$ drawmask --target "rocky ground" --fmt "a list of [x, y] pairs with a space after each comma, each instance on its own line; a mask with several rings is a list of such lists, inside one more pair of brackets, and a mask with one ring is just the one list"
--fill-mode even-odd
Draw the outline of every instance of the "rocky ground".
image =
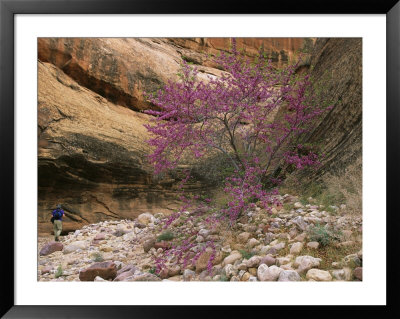
[[[259, 208], [242, 217], [233, 229], [225, 227], [212, 228], [204, 222], [204, 218], [198, 215], [194, 218], [193, 212], [185, 212], [166, 229], [163, 228], [165, 218], [162, 213], [151, 214], [147, 213], [141, 214], [136, 220], [103, 221], [96, 224], [91, 224], [62, 237], [60, 242], [53, 242], [51, 236], [39, 236], [38, 249], [38, 281], [236, 281], [345, 281], [362, 280], [362, 228], [361, 217], [347, 214], [345, 205], [325, 207], [318, 205], [310, 198], [308, 203], [298, 201], [296, 197], [285, 195], [280, 197], [284, 205], [272, 209], [272, 215]], [[216, 253], [211, 271], [207, 270], [207, 266], [211, 252], [208, 247], [193, 264], [189, 264], [184, 268], [173, 264], [173, 259], [161, 273], [155, 275], [155, 258], [159, 256], [180, 238], [178, 234], [190, 231], [191, 235], [190, 240], [194, 245], [191, 249], [193, 255], [201, 250], [205, 242], [211, 241], [215, 242]]]

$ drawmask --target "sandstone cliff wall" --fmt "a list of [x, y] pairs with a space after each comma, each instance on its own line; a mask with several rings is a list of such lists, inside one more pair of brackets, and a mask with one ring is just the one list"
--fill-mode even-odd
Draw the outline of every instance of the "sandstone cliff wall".
[[315, 83], [323, 84], [324, 99], [331, 102], [334, 107], [321, 121], [314, 131], [308, 136], [308, 141], [319, 144], [326, 155], [323, 161], [323, 165], [316, 175], [320, 176], [327, 172], [337, 175], [343, 174], [345, 168], [354, 163], [362, 154], [362, 38], [321, 38], [316, 41], [311, 58], [311, 74]]
[[[176, 80], [181, 62], [185, 60], [196, 64], [200, 71], [199, 79], [206, 79], [206, 75], [219, 76], [222, 71], [211, 62], [207, 55], [229, 50], [231, 39], [208, 38], [167, 39], [151, 38], [147, 39], [89, 38], [38, 38], [38, 149], [39, 199], [38, 211], [39, 231], [48, 231], [51, 227], [49, 220], [50, 209], [60, 202], [65, 207], [67, 216], [64, 226], [66, 231], [82, 227], [82, 224], [96, 222], [105, 219], [133, 218], [143, 211], [169, 211], [177, 206], [176, 197], [176, 185], [179, 179], [171, 176], [156, 182], [146, 162], [146, 156], [150, 151], [145, 141], [149, 135], [142, 125], [149, 122], [150, 117], [137, 111], [154, 107], [145, 101], [142, 92], [153, 92], [169, 79]], [[312, 39], [257, 39], [237, 39], [237, 46], [249, 56], [254, 56], [261, 45], [277, 68], [285, 64], [296, 55], [299, 50], [309, 50], [313, 43]], [[200, 192], [210, 187], [198, 175], [198, 180], [187, 186], [193, 191]]]

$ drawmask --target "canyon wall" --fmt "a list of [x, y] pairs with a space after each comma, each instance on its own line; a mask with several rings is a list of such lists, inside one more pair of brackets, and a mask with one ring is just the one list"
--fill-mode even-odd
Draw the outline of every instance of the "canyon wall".
[[[145, 159], [150, 150], [146, 142], [149, 136], [143, 125], [150, 122], [150, 117], [139, 111], [155, 107], [144, 100], [143, 93], [155, 91], [170, 79], [175, 80], [183, 59], [196, 65], [200, 71], [199, 80], [207, 80], [206, 75], [218, 76], [223, 72], [210, 61], [209, 55], [230, 49], [231, 39], [205, 38], [170, 39], [110, 38], [38, 38], [38, 212], [39, 232], [51, 231], [50, 213], [57, 203], [61, 203], [66, 213], [64, 232], [80, 228], [85, 224], [107, 219], [133, 218], [145, 211], [171, 211], [179, 205], [176, 199], [179, 176], [167, 176], [159, 181], [154, 178]], [[237, 47], [252, 58], [261, 46], [277, 68], [284, 65], [301, 50], [308, 50], [313, 40], [303, 39], [237, 39]], [[198, 175], [195, 181], [186, 186], [191, 190], [198, 193], [210, 188]]]
[[347, 167], [355, 163], [362, 155], [362, 38], [319, 38], [315, 44], [310, 62], [310, 73], [316, 86], [322, 86], [323, 98], [326, 102], [334, 106], [307, 137], [306, 141], [320, 145], [325, 156], [322, 162], [322, 167], [315, 173], [317, 178], [328, 172], [335, 175], [342, 175]]

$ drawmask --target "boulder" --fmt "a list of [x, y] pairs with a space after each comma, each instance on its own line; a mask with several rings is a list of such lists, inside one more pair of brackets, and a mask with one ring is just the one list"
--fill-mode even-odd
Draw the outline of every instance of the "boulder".
[[156, 249], [162, 248], [160, 249], [166, 250], [170, 248], [171, 247], [171, 243], [170, 243], [166, 241], [159, 241], [161, 242], [156, 242], [153, 247]]
[[49, 273], [53, 270], [53, 266], [49, 265], [44, 267], [43, 267], [41, 271], [41, 273], [42, 275], [48, 273]]
[[357, 267], [354, 269], [354, 273], [353, 273], [355, 278], [361, 281], [362, 281], [362, 267]]
[[300, 276], [296, 271], [292, 270], [283, 270], [279, 275], [278, 281], [299, 281], [301, 280]]
[[97, 277], [95, 276], [99, 276], [104, 279], [107, 280], [111, 279], [112, 280], [116, 278], [117, 274], [117, 268], [115, 264], [113, 262], [109, 261], [104, 261], [106, 262], [99, 262], [92, 265], [90, 267], [80, 271], [79, 274], [79, 279], [82, 281], [92, 281]]
[[307, 279], [317, 281], [330, 281], [332, 280], [332, 276], [331, 275], [328, 271], [317, 269], [311, 269], [307, 271], [306, 277]]
[[286, 255], [288, 256], [281, 257], [277, 257], [276, 259], [276, 263], [279, 267], [280, 266], [290, 263], [293, 257], [292, 255]]
[[307, 247], [311, 249], [318, 249], [319, 245], [319, 243], [315, 241], [311, 242], [309, 242], [307, 243]]
[[238, 242], [243, 244], [247, 243], [247, 242], [249, 239], [251, 235], [251, 234], [247, 232], [243, 232], [241, 233], [237, 236], [237, 238]]
[[304, 244], [300, 242], [296, 242], [291, 246], [290, 250], [290, 254], [296, 255], [300, 254], [301, 250], [302, 250], [304, 245], [302, 245]]
[[323, 261], [319, 258], [315, 258], [311, 256], [306, 255], [304, 256], [300, 256], [296, 258], [294, 264], [293, 262], [293, 266], [298, 268], [297, 270], [300, 274], [305, 272], [310, 269], [314, 267], [318, 267], [319, 266], [321, 261]]
[[345, 267], [345, 268], [338, 270], [333, 270], [332, 273], [333, 278], [337, 280], [344, 281], [348, 281], [352, 280], [352, 272], [350, 268]]
[[227, 264], [223, 269], [222, 273], [226, 275], [225, 276], [228, 278], [232, 278], [230, 277], [235, 276], [238, 274], [238, 270], [232, 265], [231, 264]]
[[284, 270], [274, 265], [269, 267], [267, 265], [263, 264], [261, 264], [258, 268], [257, 272], [257, 276], [258, 280], [263, 281], [276, 281], [279, 277], [280, 273]]
[[260, 265], [260, 261], [261, 262], [263, 258], [260, 256], [252, 256], [248, 261], [247, 259], [246, 266], [248, 268], [256, 268]]
[[56, 251], [62, 251], [63, 249], [63, 245], [61, 242], [51, 241], [53, 242], [46, 243], [42, 248], [40, 251], [39, 255], [41, 256], [45, 256], [51, 254]]
[[346, 255], [342, 260], [342, 263], [343, 265], [351, 268], [355, 268], [361, 266], [361, 259], [359, 258], [357, 254]]
[[156, 242], [156, 239], [155, 238], [152, 238], [145, 240], [143, 244], [143, 249], [145, 253], [146, 251], [146, 253], [152, 248], [153, 248]]
[[150, 223], [154, 222], [154, 218], [155, 219], [153, 215], [149, 213], [141, 213], [137, 218], [138, 222], [142, 224], [147, 225]]
[[308, 224], [304, 221], [303, 217], [299, 216], [296, 217], [291, 220], [292, 223], [296, 224], [298, 228], [302, 231], [303, 231], [307, 230], [308, 226]]
[[84, 250], [87, 248], [88, 244], [87, 242], [83, 241], [76, 241], [64, 247], [64, 251], [63, 249], [64, 254], [68, 254], [77, 251], [78, 249], [82, 250]]
[[233, 251], [231, 254], [224, 259], [222, 265], [224, 266], [228, 264], [232, 264], [236, 261], [242, 259], [242, 255], [238, 252], [237, 251]]
[[115, 281], [126, 281], [124, 280], [131, 276], [132, 276], [138, 271], [137, 267], [131, 264], [130, 264], [123, 267], [119, 270], [117, 271], [117, 275], [114, 280]]
[[248, 241], [248, 244], [247, 244], [249, 248], [252, 248], [260, 244], [260, 241], [256, 240], [258, 239], [252, 238]]
[[261, 259], [260, 264], [266, 264], [267, 266], [271, 266], [275, 264], [276, 263], [276, 259], [273, 257], [269, 255], [266, 256]]

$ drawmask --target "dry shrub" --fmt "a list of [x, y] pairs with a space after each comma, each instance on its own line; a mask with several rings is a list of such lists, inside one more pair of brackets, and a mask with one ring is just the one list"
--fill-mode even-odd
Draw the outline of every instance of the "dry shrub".
[[308, 180], [306, 174], [300, 176], [296, 174], [289, 175], [280, 189], [281, 195], [286, 193], [299, 196], [299, 200], [304, 204], [308, 203], [309, 196], [315, 199], [312, 203], [324, 205], [326, 210], [329, 210], [331, 205], [338, 206], [342, 204], [346, 204], [346, 212], [352, 214], [361, 214], [362, 210], [362, 160], [360, 156], [355, 162], [351, 164], [340, 174], [334, 175], [328, 172], [321, 178]]
[[324, 183], [327, 189], [327, 192], [336, 198], [341, 198], [344, 204], [346, 204], [348, 213], [359, 214], [362, 212], [362, 161], [360, 156], [355, 162], [347, 167], [342, 175], [338, 176], [328, 174], [324, 176]]

